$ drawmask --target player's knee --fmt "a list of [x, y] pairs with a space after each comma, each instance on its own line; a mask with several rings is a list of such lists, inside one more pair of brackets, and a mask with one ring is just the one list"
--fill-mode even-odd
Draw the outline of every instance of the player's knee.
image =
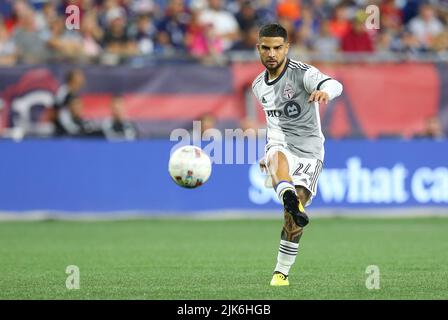
[[278, 152], [273, 152], [268, 154], [266, 159], [266, 163], [268, 167], [271, 172], [277, 172], [282, 169], [286, 167], [287, 161], [285, 156], [282, 152], [276, 151]]

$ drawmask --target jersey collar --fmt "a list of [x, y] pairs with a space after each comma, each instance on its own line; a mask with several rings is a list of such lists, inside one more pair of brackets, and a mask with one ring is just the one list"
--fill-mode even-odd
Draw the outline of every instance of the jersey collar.
[[288, 57], [285, 65], [284, 68], [281, 73], [277, 78], [270, 82], [269, 83], [268, 72], [266, 69], [265, 74], [264, 80], [266, 84], [267, 85], [273, 85], [279, 81], [283, 76], [286, 72], [287, 71], [290, 60]]

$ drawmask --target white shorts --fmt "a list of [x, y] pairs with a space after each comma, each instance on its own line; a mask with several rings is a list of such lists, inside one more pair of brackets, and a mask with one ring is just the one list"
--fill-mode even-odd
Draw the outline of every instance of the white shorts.
[[[282, 146], [275, 145], [270, 147], [267, 151], [266, 158], [268, 158], [270, 154], [277, 151], [282, 152], [285, 156], [288, 162], [289, 168], [289, 173], [295, 186], [302, 186], [311, 192], [311, 195], [309, 201], [303, 205], [307, 206], [311, 204], [313, 198], [316, 194], [317, 188], [317, 184], [322, 168], [323, 163], [320, 159], [315, 159], [301, 158], [291, 153], [289, 150]], [[266, 181], [265, 186], [272, 188], [272, 180], [270, 175], [268, 175]]]

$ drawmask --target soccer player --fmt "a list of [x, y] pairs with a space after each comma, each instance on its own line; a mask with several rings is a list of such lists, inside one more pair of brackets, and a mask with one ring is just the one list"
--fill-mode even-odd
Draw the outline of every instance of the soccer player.
[[260, 163], [261, 170], [269, 173], [272, 185], [284, 207], [284, 224], [281, 234], [280, 246], [278, 251], [277, 262], [271, 282], [271, 286], [280, 286], [289, 285], [288, 275], [291, 267], [295, 261], [303, 228], [310, 222], [304, 208], [309, 205], [316, 193], [316, 186], [322, 168], [324, 155], [324, 137], [322, 133], [319, 114], [319, 103], [327, 103], [332, 99], [340, 95], [343, 88], [341, 83], [322, 73], [315, 67], [287, 57], [289, 45], [287, 38], [287, 32], [280, 24], [267, 24], [260, 29], [257, 47], [261, 61], [266, 69], [253, 82], [252, 87], [254, 94], [264, 109], [267, 123], [267, 134], [266, 157]]

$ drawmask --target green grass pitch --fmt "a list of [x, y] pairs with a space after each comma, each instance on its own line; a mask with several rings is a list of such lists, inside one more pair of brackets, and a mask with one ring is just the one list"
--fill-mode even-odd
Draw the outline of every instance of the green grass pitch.
[[[52, 221], [32, 222], [0, 222], [0, 299], [271, 299], [448, 299], [448, 218], [381, 219], [360, 219], [338, 218], [313, 219], [303, 235], [297, 260], [290, 273], [291, 286], [272, 288], [269, 284], [276, 258], [282, 220], [176, 220], [176, 219], [85, 222]], [[65, 270], [68, 265], [77, 265], [80, 270], [80, 290], [68, 290], [65, 284], [67, 276]], [[380, 270], [380, 290], [367, 290], [365, 283], [367, 278], [366, 269], [368, 265], [377, 265]]]

